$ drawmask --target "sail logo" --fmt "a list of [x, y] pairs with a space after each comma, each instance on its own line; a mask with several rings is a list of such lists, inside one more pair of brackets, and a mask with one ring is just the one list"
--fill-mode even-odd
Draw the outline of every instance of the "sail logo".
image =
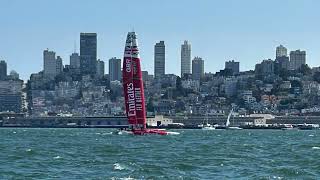
[[136, 109], [137, 111], [141, 111], [143, 110], [142, 107], [143, 109], [142, 102], [142, 95], [141, 88], [135, 88], [135, 95], [136, 105]]
[[127, 100], [128, 106], [128, 116], [136, 116], [136, 110], [135, 99], [135, 95], [133, 83], [129, 83], [127, 84], [127, 88], [128, 102]]
[[129, 72], [127, 73], [131, 72], [131, 59], [126, 59], [126, 72]]

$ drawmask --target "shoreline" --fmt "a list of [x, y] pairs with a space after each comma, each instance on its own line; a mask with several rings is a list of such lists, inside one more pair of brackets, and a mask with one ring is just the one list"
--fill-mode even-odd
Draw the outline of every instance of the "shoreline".
[[[29, 129], [33, 128], [40, 129], [113, 129], [128, 128], [128, 126], [94, 126], [96, 125], [88, 126], [26, 126], [12, 125], [9, 125], [5, 126], [0, 126], [0, 129], [13, 128], [25, 128]], [[319, 128], [317, 128], [309, 126], [300, 126], [300, 127], [296, 125], [291, 128], [284, 128], [284, 126], [280, 125], [278, 126], [238, 126], [244, 130], [320, 130]], [[203, 130], [199, 127], [195, 127], [197, 126], [191, 127], [171, 127], [161, 126], [157, 127], [153, 126], [149, 126], [148, 128], [153, 129], [165, 129], [184, 130], [189, 130], [187, 129], [196, 130]], [[214, 130], [226, 130], [226, 128], [224, 127], [219, 127]]]

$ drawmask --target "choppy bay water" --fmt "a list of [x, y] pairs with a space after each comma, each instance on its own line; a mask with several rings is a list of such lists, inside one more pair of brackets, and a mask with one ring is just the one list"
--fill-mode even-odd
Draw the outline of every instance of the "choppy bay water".
[[320, 131], [308, 131], [254, 130], [231, 131], [219, 130], [211, 131], [193, 130], [179, 130], [180, 135], [166, 136], [147, 136], [115, 135], [111, 134], [112, 129], [28, 129], [2, 128], [0, 132], [0, 179], [315, 179], [320, 178]]

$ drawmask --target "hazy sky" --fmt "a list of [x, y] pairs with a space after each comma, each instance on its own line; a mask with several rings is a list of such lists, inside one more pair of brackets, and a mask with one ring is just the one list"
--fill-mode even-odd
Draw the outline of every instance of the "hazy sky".
[[153, 75], [153, 49], [156, 42], [164, 39], [166, 47], [166, 73], [180, 74], [180, 50], [183, 40], [189, 40], [192, 45], [192, 56], [201, 56], [205, 61], [205, 72], [215, 72], [224, 68], [224, 61], [234, 59], [240, 62], [241, 70], [253, 69], [255, 63], [268, 58], [274, 59], [276, 46], [282, 44], [290, 50], [302, 49], [307, 51], [307, 63], [312, 66], [320, 66], [320, 1], [316, 0], [211, 0], [98, 0], [0, 0], [0, 59], [7, 60], [9, 71], [13, 69], [19, 73], [23, 79], [28, 79], [31, 73], [41, 71], [43, 66], [43, 50], [47, 48], [54, 51], [63, 58], [64, 64], [69, 64], [69, 56], [74, 50], [75, 41], [79, 52], [79, 32], [96, 32], [98, 36], [98, 57], [106, 62], [106, 73], [108, 73], [108, 60], [112, 57], [123, 57], [126, 33], [133, 29], [138, 33], [143, 68]]

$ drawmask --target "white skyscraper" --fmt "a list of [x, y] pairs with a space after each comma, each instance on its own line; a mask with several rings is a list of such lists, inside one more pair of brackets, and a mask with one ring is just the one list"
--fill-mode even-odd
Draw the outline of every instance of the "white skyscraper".
[[184, 74], [190, 74], [191, 72], [191, 44], [188, 44], [188, 41], [184, 41], [184, 44], [181, 45], [181, 76], [182, 78]]
[[287, 47], [286, 49], [283, 45], [279, 45], [281, 46], [276, 47], [276, 58], [280, 57], [287, 56]]
[[57, 56], [57, 59], [56, 59], [54, 51], [44, 50], [43, 54], [44, 66], [44, 75], [54, 78], [54, 77], [62, 72], [63, 68], [62, 60], [60, 56]]

